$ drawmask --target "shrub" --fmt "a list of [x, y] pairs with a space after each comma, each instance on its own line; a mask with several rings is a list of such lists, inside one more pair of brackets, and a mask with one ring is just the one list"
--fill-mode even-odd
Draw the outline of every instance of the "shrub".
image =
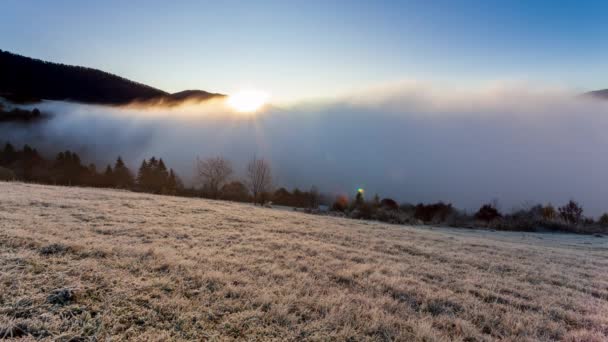
[[484, 221], [488, 223], [497, 219], [502, 218], [502, 214], [499, 211], [494, 204], [484, 204], [478, 211], [475, 215], [475, 218], [479, 220]]
[[601, 227], [608, 228], [608, 213], [605, 213], [599, 218], [598, 223]]
[[462, 228], [474, 228], [475, 224], [474, 223], [474, 218], [470, 215], [463, 211], [455, 210], [448, 218], [446, 224], [451, 227]]
[[408, 203], [402, 203], [399, 207], [399, 209], [400, 211], [413, 216], [415, 212], [415, 205]]
[[593, 217], [584, 217], [582, 221], [583, 225], [595, 225], [596, 222], [595, 221]]
[[571, 199], [567, 204], [559, 208], [558, 210], [561, 218], [567, 223], [575, 225], [579, 223], [582, 217], [583, 209], [578, 203]]
[[433, 204], [425, 205], [421, 203], [416, 206], [414, 212], [414, 217], [426, 223], [431, 222], [439, 223], [441, 222], [445, 222], [449, 215], [451, 215], [454, 211], [451, 204], [446, 204], [442, 202], [438, 202]]
[[557, 213], [554, 207], [550, 203], [548, 204], [542, 208], [542, 216], [544, 220], [548, 221], [555, 220], [557, 217]]
[[363, 204], [359, 204], [356, 208], [351, 211], [350, 216], [351, 218], [360, 219], [364, 219], [368, 220], [373, 218], [375, 211], [375, 209], [373, 205], [368, 203], [361, 203]]
[[0, 167], [0, 181], [11, 181], [15, 179], [16, 178], [14, 172], [11, 170], [6, 168]]
[[342, 195], [337, 197], [333, 204], [331, 208], [331, 210], [335, 211], [344, 212], [348, 207], [348, 198]]
[[220, 199], [234, 201], [243, 202], [247, 202], [250, 200], [248, 188], [242, 183], [238, 181], [233, 181], [222, 186], [220, 193]]
[[390, 198], [385, 198], [380, 201], [380, 206], [385, 209], [389, 210], [393, 210], [395, 211], [399, 209], [399, 206], [396, 201]]

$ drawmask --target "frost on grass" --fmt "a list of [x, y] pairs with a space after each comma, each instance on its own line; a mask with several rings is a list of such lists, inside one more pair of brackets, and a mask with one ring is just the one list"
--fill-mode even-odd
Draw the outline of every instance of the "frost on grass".
[[51, 243], [53, 244], [46, 245], [42, 247], [39, 251], [41, 255], [46, 255], [63, 254], [69, 251], [70, 247], [60, 243]]
[[608, 237], [404, 227], [267, 209], [226, 202], [149, 195], [117, 191], [0, 183], [0, 338], [24, 338], [50, 340], [231, 340], [482, 341], [506, 339], [516, 341], [606, 341], [608, 334]]

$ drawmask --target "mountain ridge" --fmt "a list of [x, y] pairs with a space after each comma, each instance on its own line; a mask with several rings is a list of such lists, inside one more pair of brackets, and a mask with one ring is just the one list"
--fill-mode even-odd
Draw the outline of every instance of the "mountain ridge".
[[590, 91], [584, 94], [587, 95], [592, 96], [594, 97], [608, 100], [608, 89], [602, 89], [600, 90]]
[[63, 64], [45, 61], [0, 50], [0, 95], [14, 102], [37, 102], [41, 100], [51, 100], [70, 101], [90, 104], [111, 105], [125, 105], [135, 102], [142, 104], [169, 106], [177, 105], [185, 101], [195, 101], [200, 102], [216, 97], [224, 97], [225, 95], [208, 92], [201, 90], [185, 90], [180, 92], [172, 93], [98, 69], [87, 67]]

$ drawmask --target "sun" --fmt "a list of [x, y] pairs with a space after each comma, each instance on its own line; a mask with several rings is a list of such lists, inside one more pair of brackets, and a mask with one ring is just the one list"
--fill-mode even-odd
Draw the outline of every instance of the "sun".
[[269, 96], [266, 92], [255, 90], [243, 90], [229, 96], [227, 100], [227, 104], [233, 109], [238, 112], [245, 113], [249, 113], [257, 111], [261, 108], [268, 102]]

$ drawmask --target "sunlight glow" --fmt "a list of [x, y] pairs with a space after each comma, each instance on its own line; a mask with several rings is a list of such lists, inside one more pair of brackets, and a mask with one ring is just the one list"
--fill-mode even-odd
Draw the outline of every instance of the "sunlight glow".
[[245, 113], [249, 113], [254, 112], [258, 110], [264, 106], [267, 102], [269, 98], [268, 94], [262, 91], [252, 90], [244, 90], [229, 96], [227, 100], [227, 104], [233, 109], [238, 112]]

